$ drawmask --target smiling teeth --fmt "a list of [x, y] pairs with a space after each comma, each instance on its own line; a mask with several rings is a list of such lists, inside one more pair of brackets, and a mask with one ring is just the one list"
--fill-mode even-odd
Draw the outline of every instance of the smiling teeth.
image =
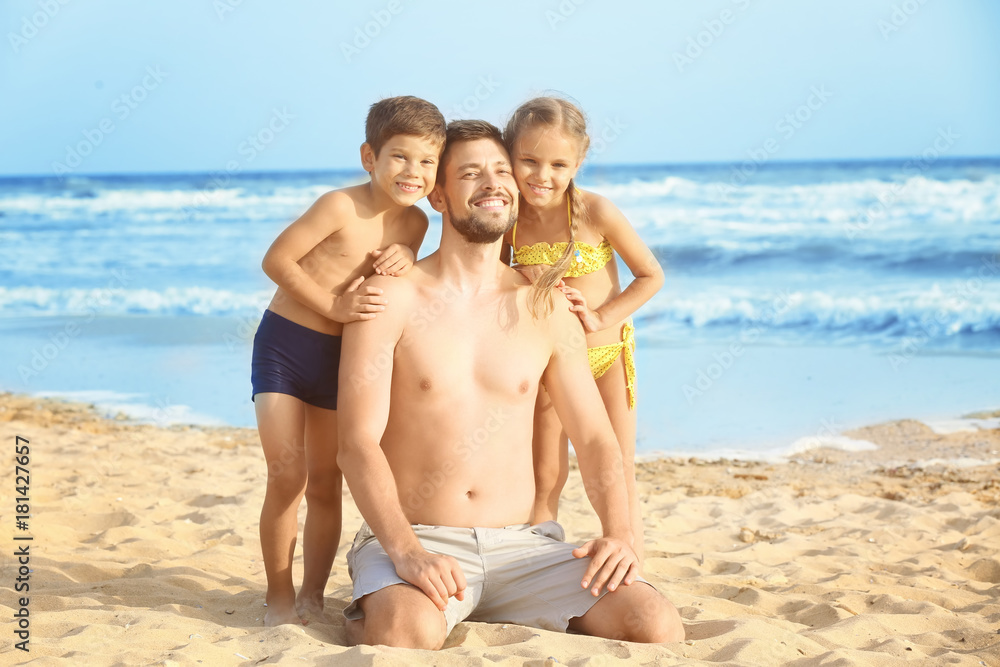
[[476, 203], [475, 206], [485, 208], [500, 208], [505, 206], [505, 202], [500, 199], [488, 199]]
[[399, 187], [405, 191], [410, 192], [415, 192], [419, 190], [419, 186], [403, 184], [399, 184]]

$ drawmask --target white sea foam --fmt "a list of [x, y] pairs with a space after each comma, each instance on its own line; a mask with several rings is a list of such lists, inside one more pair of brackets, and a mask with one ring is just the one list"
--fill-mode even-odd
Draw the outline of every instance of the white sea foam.
[[715, 461], [726, 459], [731, 460], [757, 461], [773, 463], [783, 462], [817, 448], [830, 448], [853, 452], [873, 451], [879, 447], [870, 441], [853, 439], [839, 435], [823, 435], [800, 438], [791, 443], [774, 446], [762, 446], [756, 449], [751, 449], [718, 445], [714, 445], [708, 450], [678, 450], [650, 452], [637, 456], [638, 460], [643, 461], [664, 458], [697, 459]]
[[122, 414], [134, 421], [162, 426], [189, 424], [212, 426], [225, 426], [224, 422], [220, 419], [199, 413], [189, 406], [174, 403], [154, 405], [149, 402], [149, 398], [146, 394], [129, 393], [101, 390], [88, 391], [42, 391], [34, 392], [37, 396], [91, 404], [106, 418], [113, 419]]
[[1000, 429], [1000, 417], [995, 418], [979, 419], [962, 419], [940, 420], [924, 421], [923, 423], [929, 427], [937, 434], [944, 435], [962, 432], [974, 432], [985, 430]]
[[246, 293], [201, 287], [167, 288], [161, 291], [147, 289], [87, 288], [56, 289], [37, 287], [8, 288], [0, 287], [0, 312], [10, 315], [108, 315], [135, 314], [178, 315], [247, 315], [262, 312], [273, 294], [271, 290]]

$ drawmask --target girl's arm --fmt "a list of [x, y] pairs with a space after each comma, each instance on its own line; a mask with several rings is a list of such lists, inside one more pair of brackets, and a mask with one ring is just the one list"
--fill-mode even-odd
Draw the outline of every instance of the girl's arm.
[[628, 287], [618, 295], [612, 298], [595, 310], [589, 308], [579, 291], [564, 285], [560, 287], [573, 304], [572, 309], [580, 318], [586, 331], [590, 333], [613, 326], [631, 315], [656, 294], [664, 283], [663, 271], [655, 257], [622, 213], [606, 198], [588, 193], [588, 218], [591, 224], [612, 246], [622, 259], [635, 278]]

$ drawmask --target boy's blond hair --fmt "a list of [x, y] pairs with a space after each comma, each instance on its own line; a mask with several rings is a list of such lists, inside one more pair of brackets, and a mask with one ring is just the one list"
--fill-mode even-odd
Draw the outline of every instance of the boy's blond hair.
[[367, 116], [365, 132], [366, 141], [377, 157], [381, 149], [390, 138], [397, 135], [406, 135], [428, 137], [443, 145], [445, 140], [446, 124], [443, 116], [437, 107], [423, 99], [412, 96], [399, 96], [380, 100], [372, 105]]

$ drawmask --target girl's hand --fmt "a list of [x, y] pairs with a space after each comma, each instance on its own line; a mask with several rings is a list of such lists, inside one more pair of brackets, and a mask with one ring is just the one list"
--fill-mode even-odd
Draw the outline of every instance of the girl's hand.
[[513, 268], [519, 272], [533, 284], [542, 276], [549, 267], [546, 265], [515, 265]]
[[556, 286], [566, 297], [571, 302], [570, 310], [578, 316], [583, 326], [586, 333], [593, 333], [601, 330], [605, 327], [600, 313], [589, 308], [585, 298], [579, 290], [566, 285], [564, 281], [560, 281]]
[[395, 243], [384, 248], [375, 250], [371, 253], [376, 259], [373, 265], [376, 274], [392, 276], [399, 276], [404, 274], [413, 266], [414, 260], [413, 251], [406, 245]]

